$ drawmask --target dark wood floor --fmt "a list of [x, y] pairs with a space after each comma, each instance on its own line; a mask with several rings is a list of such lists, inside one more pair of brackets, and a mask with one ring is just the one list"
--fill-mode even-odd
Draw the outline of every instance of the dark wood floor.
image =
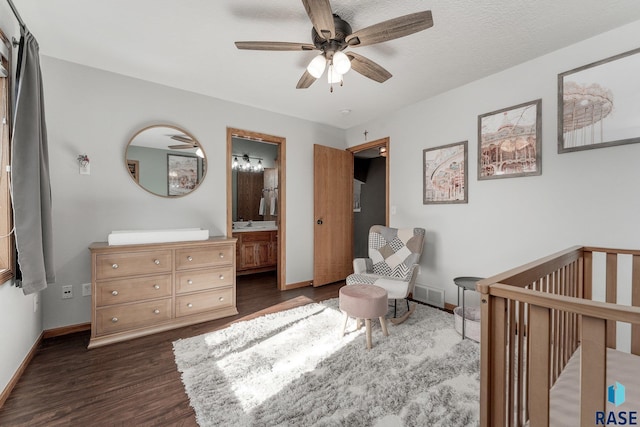
[[174, 361], [172, 342], [177, 339], [193, 336], [223, 328], [232, 322], [309, 303], [336, 297], [344, 282], [316, 288], [307, 287], [283, 292], [276, 290], [275, 275], [271, 273], [238, 277], [237, 300], [239, 315], [191, 326], [90, 350], [86, 349], [91, 333], [85, 332], [44, 340], [32, 361], [0, 411], [0, 426], [196, 426], [194, 411], [190, 406]]

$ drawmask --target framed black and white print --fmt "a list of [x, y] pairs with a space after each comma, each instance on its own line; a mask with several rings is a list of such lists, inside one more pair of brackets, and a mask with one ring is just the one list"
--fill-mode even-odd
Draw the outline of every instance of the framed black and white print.
[[468, 142], [464, 141], [423, 150], [423, 204], [468, 203], [468, 175], [467, 170]]
[[542, 127], [541, 106], [541, 99], [498, 110], [478, 116], [478, 180], [539, 175], [541, 174], [541, 131]]
[[565, 72], [558, 75], [558, 152], [563, 153], [640, 142], [640, 77], [640, 49], [636, 49]]
[[167, 154], [168, 176], [168, 196], [181, 196], [189, 193], [194, 190], [198, 183], [198, 157], [172, 154]]

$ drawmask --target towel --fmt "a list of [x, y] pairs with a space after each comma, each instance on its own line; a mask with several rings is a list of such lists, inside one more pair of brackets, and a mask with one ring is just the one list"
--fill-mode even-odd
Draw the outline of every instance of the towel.
[[276, 199], [275, 195], [272, 195], [270, 199], [270, 215], [275, 216], [276, 214]]
[[265, 204], [264, 198], [263, 196], [260, 200], [259, 209], [259, 215], [264, 215], [265, 209], [264, 202]]

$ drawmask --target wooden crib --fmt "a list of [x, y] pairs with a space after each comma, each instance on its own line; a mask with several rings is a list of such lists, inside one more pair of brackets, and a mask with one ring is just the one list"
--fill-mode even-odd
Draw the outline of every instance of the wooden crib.
[[[485, 427], [530, 425], [534, 427], [560, 424], [550, 414], [550, 403], [553, 398], [552, 388], [575, 353], [580, 359], [574, 382], [576, 389], [576, 413], [572, 425], [594, 426], [596, 411], [606, 411], [607, 387], [606, 371], [608, 354], [616, 348], [616, 322], [626, 322], [632, 326], [620, 330], [630, 330], [631, 335], [626, 341], [632, 354], [640, 355], [640, 250], [626, 250], [576, 246], [478, 282], [477, 289], [481, 294], [481, 426]], [[621, 261], [630, 267], [630, 283], [618, 284], [618, 266]], [[593, 279], [597, 276], [604, 279], [600, 293], [606, 295], [606, 302], [593, 301], [592, 297], [596, 284]], [[627, 300], [630, 289], [631, 306], [617, 304], [619, 288]], [[640, 358], [625, 353], [625, 357]]]

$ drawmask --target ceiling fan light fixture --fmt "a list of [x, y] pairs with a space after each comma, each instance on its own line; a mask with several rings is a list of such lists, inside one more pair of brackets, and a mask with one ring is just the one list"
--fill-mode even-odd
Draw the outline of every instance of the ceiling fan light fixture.
[[325, 69], [326, 65], [326, 59], [323, 54], [321, 54], [314, 57], [307, 67], [307, 72], [317, 79], [322, 75]]
[[329, 84], [340, 83], [342, 83], [343, 79], [342, 74], [338, 73], [334, 65], [330, 64], [329, 67], [327, 75]]
[[351, 62], [345, 53], [341, 52], [342, 51], [338, 51], [334, 53], [332, 61], [333, 61], [333, 66], [336, 72], [342, 75], [348, 72], [351, 68]]

